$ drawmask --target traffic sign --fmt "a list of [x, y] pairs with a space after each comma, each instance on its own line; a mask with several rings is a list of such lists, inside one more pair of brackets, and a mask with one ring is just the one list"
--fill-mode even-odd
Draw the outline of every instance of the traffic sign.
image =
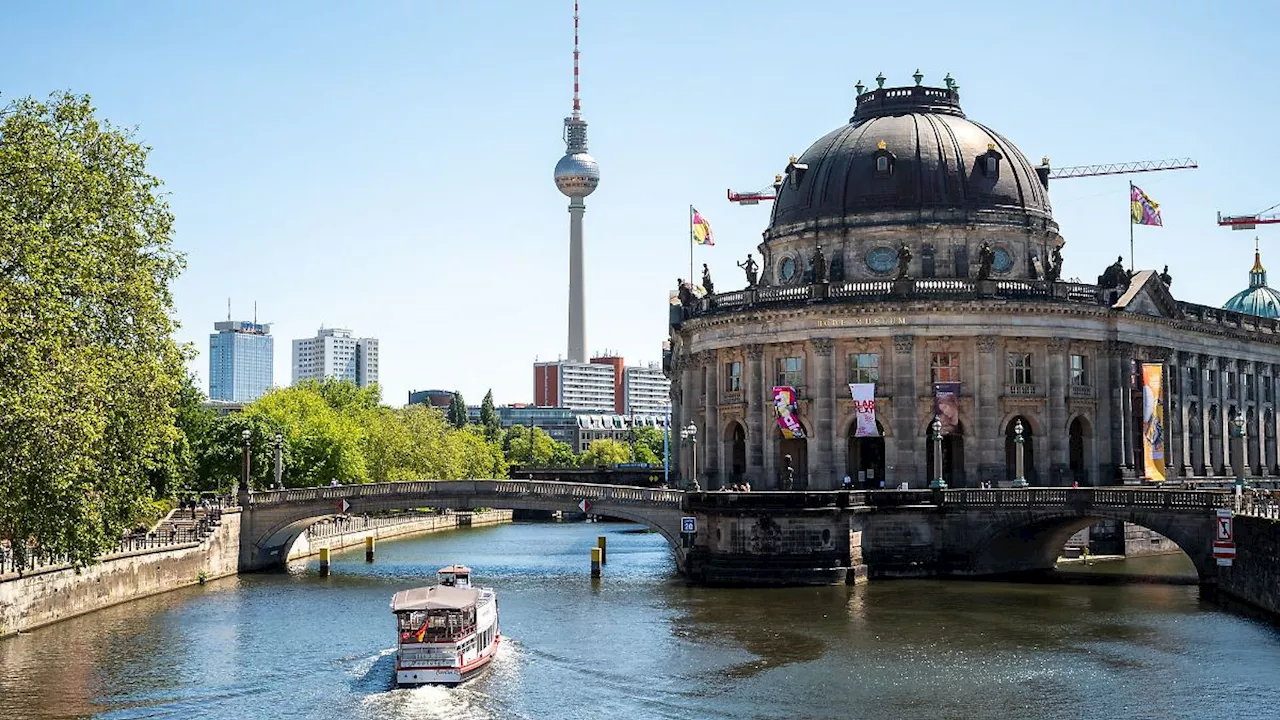
[[1233, 535], [1233, 511], [1229, 509], [1220, 509], [1217, 511], [1216, 534], [1216, 541], [1221, 542], [1232, 542], [1234, 538]]
[[583, 498], [578, 505], [579, 509], [584, 513], [588, 513], [592, 506], [591, 502]]
[[1216, 558], [1234, 558], [1236, 555], [1236, 548], [1234, 543], [1226, 542], [1215, 542], [1213, 545], [1213, 553]]
[[340, 512], [345, 513], [348, 511], [351, 506], [347, 500], [343, 499], [339, 503]]
[[682, 517], [681, 524], [681, 533], [696, 533], [696, 529], [697, 525], [696, 521], [696, 517]]

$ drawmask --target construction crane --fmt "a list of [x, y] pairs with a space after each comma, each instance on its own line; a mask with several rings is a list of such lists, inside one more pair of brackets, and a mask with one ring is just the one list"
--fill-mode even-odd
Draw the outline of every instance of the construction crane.
[[[1185, 169], [1194, 169], [1199, 166], [1192, 158], [1184, 158], [1150, 161], [1143, 161], [1095, 165], [1074, 166], [1059, 168], [1051, 168], [1049, 158], [1045, 157], [1036, 169], [1037, 173], [1046, 184], [1049, 179], [1062, 179]], [[727, 190], [728, 201], [744, 205], [752, 205], [776, 199], [777, 193], [782, 184], [782, 175], [777, 175], [773, 184], [757, 191], [743, 192]], [[1278, 215], [1264, 222], [1280, 222], [1280, 215]], [[796, 163], [793, 157], [790, 162]]]
[[1218, 226], [1228, 226], [1233, 230], [1248, 230], [1255, 229], [1257, 225], [1266, 224], [1280, 224], [1280, 212], [1270, 212], [1280, 206], [1280, 202], [1262, 211], [1251, 215], [1223, 216], [1219, 211], [1218, 216]]

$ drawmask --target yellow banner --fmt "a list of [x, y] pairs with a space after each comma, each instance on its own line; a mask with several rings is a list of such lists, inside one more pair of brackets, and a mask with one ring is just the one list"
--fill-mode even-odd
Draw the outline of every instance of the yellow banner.
[[1142, 364], [1143, 390], [1143, 447], [1145, 478], [1152, 482], [1163, 481], [1166, 477], [1166, 444], [1165, 421], [1163, 403], [1163, 364]]

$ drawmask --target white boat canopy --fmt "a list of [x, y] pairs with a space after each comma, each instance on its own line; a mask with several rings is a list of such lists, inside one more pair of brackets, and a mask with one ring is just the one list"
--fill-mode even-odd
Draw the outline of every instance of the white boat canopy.
[[426, 610], [458, 610], [474, 607], [477, 603], [480, 593], [473, 589], [437, 585], [400, 591], [394, 595], [391, 604], [392, 613]]

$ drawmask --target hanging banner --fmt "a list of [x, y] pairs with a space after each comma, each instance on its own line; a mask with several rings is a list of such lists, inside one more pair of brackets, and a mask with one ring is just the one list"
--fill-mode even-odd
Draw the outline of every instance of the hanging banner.
[[774, 386], [773, 391], [774, 404], [778, 417], [778, 423], [783, 437], [787, 439], [804, 439], [805, 435], [797, 416], [798, 404], [794, 388], [790, 386]]
[[856, 411], [856, 418], [855, 437], [878, 437], [880, 434], [877, 427], [874, 396], [875, 390], [875, 383], [850, 383], [849, 387]]
[[1142, 368], [1143, 410], [1143, 453], [1145, 477], [1150, 482], [1164, 481], [1166, 477], [1166, 444], [1163, 389], [1163, 363], [1143, 363]]
[[950, 435], [956, 432], [959, 422], [958, 398], [960, 393], [960, 383], [956, 382], [936, 383], [934, 387], [934, 412], [941, 422], [941, 434]]

